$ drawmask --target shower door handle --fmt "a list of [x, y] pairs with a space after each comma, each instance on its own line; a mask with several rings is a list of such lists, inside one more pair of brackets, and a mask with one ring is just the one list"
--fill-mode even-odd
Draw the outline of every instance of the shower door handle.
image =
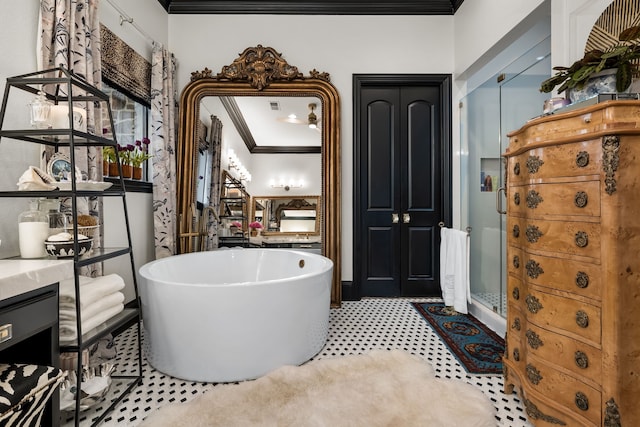
[[392, 213], [392, 223], [395, 224], [399, 223], [399, 215], [396, 213]]
[[505, 187], [500, 187], [496, 193], [496, 209], [499, 214], [507, 214], [506, 210], [503, 210], [502, 205], [502, 200], [500, 196], [501, 193], [505, 193], [506, 190]]

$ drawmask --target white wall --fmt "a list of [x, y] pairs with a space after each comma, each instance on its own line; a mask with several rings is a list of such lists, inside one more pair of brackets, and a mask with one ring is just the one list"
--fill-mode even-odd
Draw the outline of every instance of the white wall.
[[[39, 1], [35, 0], [23, 1], [13, 0], [0, 3], [0, 14], [3, 18], [0, 27], [0, 51], [4, 57], [0, 64], [0, 89], [3, 94], [7, 77], [29, 73], [36, 70], [36, 59], [35, 50], [36, 36], [35, 23], [37, 22]], [[15, 190], [18, 178], [30, 164], [39, 166], [39, 147], [34, 144], [20, 143], [11, 140], [1, 139], [0, 144], [0, 162], [2, 169], [0, 176], [0, 188], [8, 190]], [[2, 207], [0, 221], [0, 239], [2, 243], [0, 247], [0, 258], [15, 256], [19, 255], [17, 228], [18, 216], [28, 205], [28, 201], [24, 199], [1, 199]], [[28, 123], [28, 111], [26, 106], [32, 97], [21, 91], [12, 90], [12, 96], [16, 95], [21, 98], [17, 105], [24, 105], [24, 109], [7, 110], [4, 120], [4, 125], [14, 126], [18, 123]], [[34, 23], [32, 27], [24, 24], [29, 22]]]
[[342, 185], [342, 280], [352, 280], [352, 218], [353, 180], [352, 79], [354, 73], [453, 73], [453, 16], [319, 16], [253, 15], [170, 15], [169, 20], [169, 48], [179, 59], [178, 85], [181, 89], [189, 80], [191, 72], [207, 67], [216, 72], [233, 61], [246, 47], [260, 45], [272, 47], [281, 52], [286, 60], [306, 75], [313, 69], [328, 72], [341, 97]]
[[[544, 0], [466, 0], [454, 16], [350, 16], [228, 15], [166, 15], [156, 0], [111, 0], [122, 7], [151, 37], [164, 44], [177, 56], [179, 65], [178, 87], [182, 87], [188, 82], [191, 72], [208, 67], [216, 72], [224, 65], [229, 64], [244, 48], [260, 44], [273, 47], [282, 52], [286, 59], [306, 74], [313, 68], [329, 72], [341, 98], [343, 232], [342, 236], [343, 266], [343, 280], [352, 280], [352, 200], [353, 196], [352, 109], [352, 74], [357, 73], [451, 73], [461, 78], [454, 82], [454, 106], [464, 94], [465, 80], [471, 71], [479, 68], [513, 36], [513, 30], [542, 4]], [[4, 87], [5, 77], [35, 70], [35, 41], [39, 1], [35, 0], [13, 0], [0, 3], [3, 24], [0, 28], [0, 51], [12, 60], [0, 62], [0, 88]], [[564, 65], [578, 57], [593, 23], [611, 0], [547, 0], [551, 2], [552, 22], [552, 63]], [[112, 10], [107, 0], [102, 0], [101, 19], [113, 31], [137, 49], [146, 50], [149, 42], [126, 23], [120, 26], [118, 13]], [[0, 183], [5, 189], [14, 184], [21, 171], [37, 160], [37, 152], [21, 147], [10, 153], [11, 163], [0, 157], [6, 172], [0, 175]], [[0, 220], [0, 257], [16, 255], [15, 219]], [[459, 213], [459, 161], [454, 157], [453, 167], [454, 189], [454, 217]], [[454, 113], [453, 152], [459, 151], [459, 117]], [[12, 121], [23, 112], [8, 112], [6, 121]], [[14, 209], [16, 219], [21, 207]]]
[[[36, 46], [39, 0], [11, 0], [0, 3], [0, 14], [3, 18], [0, 27], [0, 51], [5, 59], [0, 62], [0, 88], [3, 92], [7, 77], [33, 72], [37, 70], [36, 55]], [[167, 14], [157, 0], [138, 0], [132, 3], [122, 0], [102, 0], [99, 12], [101, 21], [142, 55], [150, 60], [151, 43], [148, 37], [141, 34], [129, 23], [120, 24], [119, 13], [110, 5], [111, 1], [122, 7], [127, 15], [133, 17], [136, 24], [141, 26], [150, 37], [166, 45], [168, 38]], [[153, 242], [151, 194], [129, 193], [127, 199], [131, 224], [134, 257], [137, 268], [154, 257]], [[0, 143], [0, 162], [3, 172], [0, 176], [0, 189], [15, 189], [18, 178], [29, 165], [39, 166], [39, 145], [2, 139]], [[2, 217], [0, 221], [0, 259], [19, 255], [16, 227], [18, 214], [27, 206], [28, 199], [2, 199]], [[105, 201], [105, 245], [127, 245], [120, 199], [112, 198]], [[8, 109], [3, 125], [20, 129], [28, 118], [27, 104], [31, 97], [19, 92], [12, 91], [12, 96], [24, 96], [24, 109]], [[131, 283], [131, 272], [128, 259], [120, 258], [105, 265], [105, 272], [117, 272], [124, 277], [128, 284], [125, 294], [128, 302], [134, 295]]]

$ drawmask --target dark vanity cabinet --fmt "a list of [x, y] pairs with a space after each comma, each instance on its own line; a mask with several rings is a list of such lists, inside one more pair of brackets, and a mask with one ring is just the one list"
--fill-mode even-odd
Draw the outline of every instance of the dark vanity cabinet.
[[[59, 368], [58, 321], [58, 283], [37, 289], [1, 300], [0, 301], [0, 363], [5, 364], [15, 363], [50, 366]], [[57, 426], [59, 422], [59, 391], [56, 390], [46, 406], [42, 419], [43, 426]]]

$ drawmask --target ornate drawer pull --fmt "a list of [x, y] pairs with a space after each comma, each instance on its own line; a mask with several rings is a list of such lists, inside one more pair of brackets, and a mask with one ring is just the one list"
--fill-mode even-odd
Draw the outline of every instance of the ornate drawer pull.
[[520, 231], [519, 224], [518, 226], [517, 224], [513, 226], [513, 237], [518, 239]]
[[515, 300], [519, 300], [519, 288], [517, 287], [515, 287], [512, 292], [512, 295]]
[[527, 237], [528, 242], [530, 243], [534, 243], [538, 241], [538, 240], [543, 234], [536, 225], [528, 225], [525, 233]]
[[527, 169], [530, 174], [532, 174], [537, 173], [540, 168], [544, 163], [545, 162], [538, 157], [540, 156], [529, 156], [529, 157], [526, 162]]
[[511, 327], [516, 330], [519, 331], [521, 330], [521, 325], [520, 318], [516, 317]]
[[515, 268], [519, 268], [520, 264], [519, 261], [519, 255], [518, 257], [517, 255], [513, 257], [513, 265]]
[[579, 208], [583, 208], [587, 205], [588, 201], [588, 196], [586, 192], [580, 191], [576, 193], [574, 200], [575, 206]]
[[589, 404], [587, 396], [583, 393], [581, 392], [577, 392], [575, 396], [575, 403], [578, 408], [583, 411], [587, 411], [589, 408]]
[[587, 328], [589, 324], [589, 318], [587, 313], [581, 310], [580, 310], [576, 312], [576, 322], [579, 327], [583, 328]]
[[539, 263], [533, 260], [529, 260], [526, 264], [525, 269], [526, 267], [527, 273], [527, 274], [530, 278], [535, 279], [545, 272], [544, 271], [540, 266]]
[[578, 231], [575, 235], [575, 243], [577, 247], [583, 248], [587, 246], [588, 244], [588, 235], [586, 232], [582, 231]]
[[520, 174], [520, 163], [518, 162], [516, 162], [514, 166], [513, 171], [516, 176]]
[[575, 280], [576, 286], [583, 289], [588, 287], [589, 283], [589, 277], [587, 273], [580, 271], [576, 274], [576, 278]]
[[540, 302], [536, 297], [528, 294], [525, 300], [527, 305], [527, 309], [532, 313], [535, 314], [543, 308], [542, 304]]
[[513, 358], [516, 362], [520, 360], [520, 356], [519, 349], [514, 349], [513, 352]]
[[535, 368], [532, 364], [527, 364], [526, 369], [527, 379], [528, 377], [529, 381], [535, 385], [539, 384], [539, 383], [543, 378], [540, 373], [540, 371]]
[[526, 198], [527, 206], [528, 208], [535, 209], [538, 205], [539, 204], [545, 200], [539, 195], [539, 193], [534, 190], [530, 190], [527, 194]]
[[576, 351], [574, 355], [575, 362], [578, 367], [582, 369], [586, 369], [589, 366], [588, 357], [584, 352], [580, 351]]
[[604, 137], [602, 142], [603, 154], [602, 168], [605, 173], [605, 191], [611, 196], [617, 189], [617, 182], [615, 178], [615, 173], [618, 169], [619, 161], [620, 137], [613, 135], [608, 135]]
[[540, 338], [538, 334], [531, 330], [527, 330], [526, 334], [527, 340], [530, 346], [534, 349], [536, 349], [545, 344], [543, 342]]
[[520, 195], [517, 191], [514, 195], [514, 204], [517, 206], [519, 206], [520, 202]]
[[581, 168], [586, 167], [589, 163], [589, 153], [585, 151], [580, 151], [576, 156], [576, 165]]

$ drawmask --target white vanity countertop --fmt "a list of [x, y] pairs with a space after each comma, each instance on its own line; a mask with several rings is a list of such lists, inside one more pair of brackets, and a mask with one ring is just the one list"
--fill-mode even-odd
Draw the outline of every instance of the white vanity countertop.
[[66, 279], [73, 278], [74, 273], [73, 260], [39, 259], [2, 259], [0, 262], [0, 300], [2, 300], [24, 293], [44, 287], [56, 282]]
[[297, 238], [295, 235], [289, 236], [254, 236], [250, 237], [250, 243], [261, 244], [262, 242], [269, 243], [316, 243], [321, 241], [320, 236], [312, 236], [304, 237], [304, 234], [301, 233]]

